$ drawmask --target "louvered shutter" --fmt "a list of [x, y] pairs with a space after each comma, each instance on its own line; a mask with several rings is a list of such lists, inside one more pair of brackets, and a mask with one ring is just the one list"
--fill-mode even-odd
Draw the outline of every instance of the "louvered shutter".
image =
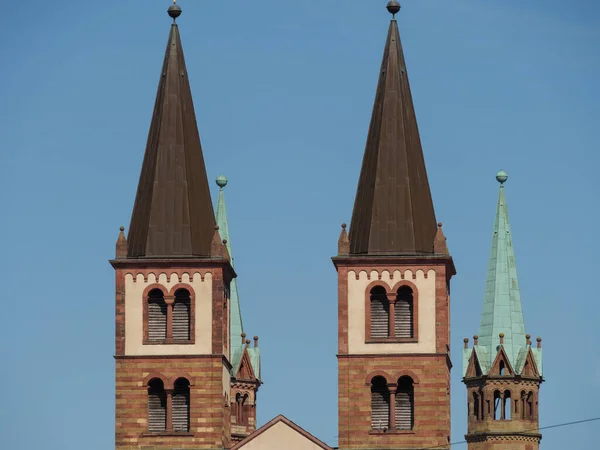
[[161, 432], [166, 430], [166, 394], [164, 390], [150, 390], [148, 396], [148, 430], [151, 432]]
[[389, 414], [390, 410], [389, 405], [389, 392], [386, 385], [382, 383], [383, 384], [375, 384], [371, 390], [371, 428], [377, 430], [389, 427]]
[[395, 337], [402, 338], [413, 338], [413, 300], [412, 291], [401, 289], [398, 293], [395, 305], [394, 317], [395, 327]]
[[371, 316], [370, 320], [371, 330], [371, 337], [376, 338], [385, 338], [389, 336], [389, 302], [385, 293], [386, 292], [373, 292], [371, 295], [371, 304], [370, 302], [371, 310], [370, 312]]
[[181, 298], [177, 297], [173, 306], [173, 318], [172, 331], [174, 340], [190, 340], [190, 298]]
[[413, 397], [411, 389], [399, 389], [396, 394], [395, 414], [396, 428], [402, 430], [409, 430], [413, 428]]
[[189, 431], [189, 387], [182, 385], [176, 385], [173, 393], [172, 406], [172, 413], [173, 431], [178, 432], [185, 432]]
[[167, 306], [162, 298], [150, 298], [148, 305], [148, 339], [151, 341], [161, 341], [166, 339], [167, 323]]

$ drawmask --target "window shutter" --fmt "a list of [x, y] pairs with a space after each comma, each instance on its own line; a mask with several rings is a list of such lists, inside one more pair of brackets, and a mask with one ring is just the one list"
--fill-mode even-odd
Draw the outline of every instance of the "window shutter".
[[400, 289], [397, 296], [397, 300], [395, 304], [395, 315], [394, 319], [395, 325], [395, 337], [402, 338], [411, 338], [414, 336], [413, 329], [413, 297], [411, 289]]
[[148, 304], [148, 340], [153, 341], [161, 341], [166, 339], [167, 323], [167, 306], [162, 297], [160, 298], [150, 298]]
[[148, 395], [148, 430], [151, 432], [162, 432], [166, 430], [166, 394], [164, 389], [156, 389], [150, 388]]
[[385, 338], [389, 336], [389, 303], [385, 291], [381, 292], [377, 291], [378, 292], [372, 292], [371, 297], [371, 304], [370, 302], [371, 310], [370, 312], [371, 316], [370, 320], [371, 330], [371, 337], [376, 338]]
[[190, 297], [184, 298], [177, 297], [173, 306], [173, 318], [172, 331], [174, 340], [190, 340]]
[[185, 385], [185, 383], [176, 383], [176, 385], [173, 393], [172, 408], [172, 413], [173, 431], [178, 432], [189, 432], [189, 386]]
[[371, 425], [372, 429], [377, 430], [389, 427], [389, 415], [390, 411], [389, 404], [389, 392], [385, 382], [374, 382], [374, 383], [371, 389]]
[[409, 389], [397, 390], [396, 397], [395, 413], [396, 417], [396, 428], [402, 430], [409, 430], [413, 428], [413, 404], [412, 393]]

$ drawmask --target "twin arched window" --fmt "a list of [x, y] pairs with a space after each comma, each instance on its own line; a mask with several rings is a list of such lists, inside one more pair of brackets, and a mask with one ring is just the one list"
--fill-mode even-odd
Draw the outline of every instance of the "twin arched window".
[[414, 299], [413, 290], [408, 286], [403, 286], [398, 289], [395, 296], [390, 300], [384, 287], [380, 286], [374, 286], [370, 292], [370, 332], [368, 337], [373, 338], [405, 338], [409, 339], [415, 337], [414, 316]]
[[146, 341], [150, 343], [158, 343], [183, 342], [192, 340], [192, 305], [190, 293], [187, 289], [178, 289], [173, 297], [166, 297], [161, 289], [154, 289], [149, 292], [147, 300], [147, 312]]
[[148, 382], [148, 432], [188, 432], [190, 425], [190, 384], [188, 380], [184, 378], [180, 378], [176, 380], [172, 389], [165, 389], [163, 381], [157, 378], [154, 378]]
[[399, 379], [396, 387], [389, 388], [387, 381], [381, 376], [375, 376], [371, 383], [371, 426], [373, 430], [395, 429], [400, 430], [411, 430], [414, 426], [414, 388], [413, 381], [410, 377], [404, 376]]

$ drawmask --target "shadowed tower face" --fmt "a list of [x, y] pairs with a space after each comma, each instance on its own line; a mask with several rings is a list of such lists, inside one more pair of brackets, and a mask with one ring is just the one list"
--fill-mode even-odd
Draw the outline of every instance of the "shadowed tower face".
[[[441, 227], [436, 221], [397, 21], [393, 18], [389, 26], [352, 216], [349, 235], [344, 224], [338, 244], [338, 256], [332, 258], [338, 273], [338, 413], [340, 449], [414, 449], [427, 447], [448, 448], [450, 439], [449, 285], [455, 271]], [[388, 11], [394, 15], [400, 11], [399, 3], [388, 2]]]
[[179, 30], [175, 20], [182, 10], [174, 3], [167, 12], [173, 18], [162, 68], [128, 236], [122, 230], [118, 238], [116, 259], [111, 261], [116, 273], [116, 448], [126, 450], [140, 449], [169, 450], [176, 448], [218, 449], [231, 447], [231, 348], [229, 330], [231, 282], [236, 275], [216, 226]]
[[509, 177], [501, 170], [496, 177], [500, 187], [496, 212], [480, 328], [478, 335], [474, 336], [473, 348], [469, 348], [468, 339], [464, 338], [463, 369], [463, 381], [467, 387], [467, 398], [469, 409], [467, 442], [470, 450], [503, 450], [508, 448], [516, 450], [538, 450], [541, 437], [539, 433], [538, 400], [539, 386], [543, 382], [541, 338], [537, 338], [537, 345], [532, 348], [530, 335], [526, 334], [518, 281], [512, 237], [504, 185]]

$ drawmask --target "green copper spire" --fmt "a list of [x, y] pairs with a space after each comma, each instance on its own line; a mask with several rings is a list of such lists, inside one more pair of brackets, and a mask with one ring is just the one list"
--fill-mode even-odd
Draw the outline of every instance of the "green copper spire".
[[[235, 355], [241, 357], [241, 350], [244, 346], [241, 335], [243, 332], [243, 328], [237, 284], [237, 279], [234, 278], [230, 284], [230, 328], [231, 350], [232, 358]], [[227, 217], [224, 193], [224, 188], [228, 182], [227, 178], [222, 174], [215, 180], [219, 187], [218, 200], [216, 211], [216, 222], [219, 227], [219, 231], [222, 239], [227, 241], [226, 245], [229, 253], [231, 266], [234, 266], [234, 259], [232, 250]]]
[[488, 358], [487, 365], [491, 365], [496, 356], [500, 341], [499, 334], [504, 333], [504, 341], [503, 346], [512, 366], [516, 368], [518, 358], [522, 349], [526, 348], [526, 335], [516, 267], [504, 185], [508, 177], [504, 171], [500, 171], [496, 176], [497, 181], [501, 184], [498, 201], [490, 256], [479, 336], [478, 346], [485, 348], [485, 354]]

